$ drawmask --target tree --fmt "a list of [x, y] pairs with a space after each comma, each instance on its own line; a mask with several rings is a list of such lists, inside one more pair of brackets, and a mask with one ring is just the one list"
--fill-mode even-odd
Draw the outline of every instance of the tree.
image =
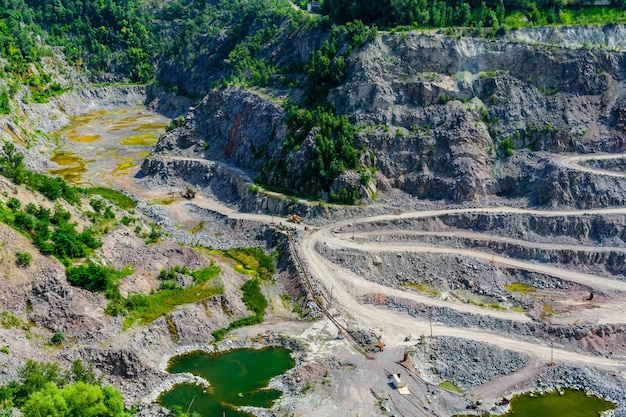
[[32, 417], [49, 416], [64, 417], [68, 415], [68, 406], [59, 389], [54, 383], [48, 381], [42, 390], [33, 393], [21, 409], [23, 417]]
[[56, 363], [40, 363], [32, 360], [28, 360], [25, 365], [18, 369], [18, 378], [20, 382], [15, 393], [15, 402], [18, 406], [22, 404], [34, 393], [43, 389], [49, 383], [62, 386], [66, 383], [67, 379], [65, 375]]
[[102, 387], [81, 382], [77, 382], [66, 386], [60, 389], [54, 383], [49, 383], [41, 390], [32, 394], [21, 410], [24, 417], [39, 417], [44, 416], [67, 417], [98, 417], [102, 416], [119, 417], [126, 417], [130, 415], [125, 412], [123, 398], [120, 392], [111, 386]]

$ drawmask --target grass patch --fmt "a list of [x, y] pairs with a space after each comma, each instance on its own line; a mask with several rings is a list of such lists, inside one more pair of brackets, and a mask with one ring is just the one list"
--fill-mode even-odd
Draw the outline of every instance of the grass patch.
[[215, 253], [238, 262], [240, 263], [234, 267], [236, 271], [250, 276], [254, 278], [259, 278], [263, 280], [267, 280], [270, 279], [275, 271], [275, 266], [272, 257], [266, 254], [261, 248], [255, 247], [246, 248], [242, 247], [225, 250], [227, 251], [215, 251]]
[[3, 310], [1, 314], [0, 315], [0, 323], [3, 329], [9, 329], [18, 327], [22, 325], [22, 321], [17, 317], [12, 314], [6, 310]]
[[450, 391], [458, 393], [462, 393], [463, 391], [462, 389], [451, 382], [446, 380], [438, 384], [439, 387], [447, 390]]
[[550, 315], [557, 314], [557, 311], [552, 308], [553, 307], [548, 304], [544, 304], [543, 308], [544, 312]]
[[529, 293], [533, 293], [537, 291], [537, 288], [521, 283], [512, 283], [504, 286], [504, 288], [508, 291], [513, 292], [517, 292], [526, 294]]
[[241, 288], [243, 292], [242, 300], [248, 309], [254, 312], [254, 314], [234, 321], [226, 328], [219, 329], [212, 332], [212, 334], [216, 342], [222, 340], [226, 333], [237, 328], [257, 324], [263, 322], [265, 308], [268, 306], [267, 301], [261, 291], [259, 279], [252, 278], [245, 283]]
[[168, 198], [164, 199], [156, 198], [155, 199], [151, 199], [152, 202], [156, 204], [166, 206], [171, 204], [180, 199], [176, 198]]
[[437, 288], [431, 286], [424, 283], [406, 283], [405, 285], [412, 289], [413, 289], [426, 294], [432, 297], [438, 297], [440, 294], [440, 290]]
[[88, 195], [98, 195], [106, 199], [122, 209], [126, 210], [130, 210], [136, 208], [136, 202], [131, 198], [125, 194], [115, 190], [103, 187], [93, 187], [91, 188], [85, 188], [84, 193]]
[[521, 313], [524, 313], [525, 311], [525, 309], [521, 307], [516, 306], [512, 306], [510, 309], [513, 311]]
[[185, 288], [170, 288], [158, 291], [149, 295], [134, 294], [128, 297], [125, 301], [123, 306], [127, 313], [122, 328], [127, 329], [136, 323], [141, 324], [147, 324], [170, 312], [176, 307], [180, 305], [190, 304], [204, 300], [224, 291], [221, 285], [210, 285], [208, 281], [212, 278], [217, 276], [222, 269], [218, 266], [211, 266], [191, 272], [196, 281], [195, 284]]
[[192, 234], [196, 234], [202, 230], [207, 223], [207, 221], [201, 221], [193, 227], [190, 231], [189, 233]]

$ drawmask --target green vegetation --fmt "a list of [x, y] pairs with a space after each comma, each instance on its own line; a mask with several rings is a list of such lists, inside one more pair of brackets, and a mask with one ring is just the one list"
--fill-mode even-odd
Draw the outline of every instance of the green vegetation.
[[447, 390], [461, 394], [463, 390], [451, 382], [446, 380], [438, 384], [439, 387]]
[[487, 0], [482, 2], [465, 0], [437, 0], [433, 1], [421, 0], [385, 0], [381, 1], [324, 0], [322, 10], [334, 22], [339, 24], [359, 19], [367, 24], [377, 24], [386, 28], [451, 27], [455, 26], [480, 28], [489, 27], [495, 31], [503, 25], [514, 27], [532, 25], [537, 26], [555, 24], [617, 23], [626, 21], [625, 4], [624, 0], [612, 0], [609, 7], [591, 7], [585, 2], [564, 2], [560, 0]]
[[533, 293], [537, 291], [537, 288], [531, 286], [526, 284], [520, 283], [512, 283], [504, 286], [504, 287], [507, 291], [514, 292], [518, 292], [526, 294], [529, 293]]
[[106, 290], [110, 290], [117, 285], [116, 279], [119, 277], [119, 271], [89, 262], [88, 264], [66, 269], [66, 276], [68, 281], [73, 285], [81, 287], [90, 291], [99, 292], [103, 292]]
[[407, 286], [418, 291], [426, 294], [432, 297], [438, 297], [441, 293], [441, 291], [437, 288], [427, 284], [423, 283], [413, 283], [411, 282], [403, 281], [402, 284]]
[[[176, 306], [193, 303], [204, 300], [218, 294], [223, 290], [222, 286], [209, 281], [221, 272], [220, 266], [212, 265], [191, 272], [187, 267], [174, 267], [167, 270], [163, 270], [159, 276], [162, 285], [159, 290], [148, 295], [138, 294], [130, 294], [126, 300], [112, 300], [107, 309], [110, 314], [122, 314], [126, 315], [122, 328], [128, 328], [136, 323], [143, 324], [149, 323], [171, 312]], [[193, 276], [195, 283], [185, 288], [181, 287], [172, 282], [176, 273]]]
[[0, 415], [9, 416], [11, 408], [18, 407], [24, 417], [56, 416], [61, 417], [84, 416], [98, 416], [129, 417], [130, 413], [125, 410], [123, 398], [120, 392], [109, 385], [102, 385], [102, 378], [95, 375], [92, 364], [86, 368], [80, 360], [74, 361], [70, 369], [62, 370], [56, 363], [44, 363], [28, 360], [25, 365], [18, 368], [18, 379], [7, 383], [0, 387]]
[[[332, 183], [335, 178], [350, 169], [360, 172], [366, 172], [366, 168], [361, 167], [359, 159], [364, 150], [356, 150], [354, 139], [355, 128], [345, 115], [337, 116], [333, 110], [325, 107], [318, 107], [311, 111], [293, 106], [288, 107], [287, 122], [294, 132], [286, 141], [280, 161], [287, 159], [291, 152], [297, 149], [311, 130], [316, 128], [314, 158], [310, 160], [307, 166], [302, 168], [300, 175], [292, 179], [291, 186], [297, 190], [297, 183], [302, 183], [301, 178], [307, 178], [307, 181], [317, 183], [320, 189], [328, 192]], [[358, 198], [358, 189], [344, 189], [338, 194], [333, 193], [329, 196], [331, 201], [347, 204], [355, 204]], [[269, 160], [267, 173], [275, 169], [281, 173], [285, 164]], [[261, 181], [266, 182], [271, 180], [262, 174]], [[280, 174], [281, 178], [287, 178], [288, 176]]]
[[505, 139], [504, 139], [498, 143], [498, 148], [503, 150], [504, 151], [506, 156], [509, 157], [513, 155], [515, 150], [512, 138], [507, 138]]
[[6, 177], [17, 184], [23, 184], [33, 190], [40, 192], [49, 199], [53, 201], [62, 198], [71, 204], [79, 204], [80, 200], [80, 192], [78, 188], [70, 186], [60, 178], [30, 171], [25, 169], [24, 162], [24, 155], [18, 152], [14, 144], [8, 142], [4, 142], [0, 154], [0, 174]]
[[263, 321], [264, 315], [264, 311], [267, 306], [267, 301], [261, 291], [260, 285], [263, 280], [270, 280], [275, 270], [273, 258], [269, 256], [260, 248], [243, 248], [239, 247], [222, 252], [217, 251], [221, 255], [237, 261], [239, 264], [235, 266], [235, 270], [253, 277], [244, 283], [241, 289], [243, 293], [242, 300], [248, 309], [254, 313], [250, 316], [244, 317], [234, 321], [226, 328], [219, 329], [211, 333], [217, 341], [222, 340], [225, 334], [231, 330], [245, 326], [257, 324]]
[[212, 332], [212, 334], [216, 341], [222, 340], [225, 334], [234, 329], [246, 326], [257, 324], [262, 322], [264, 317], [264, 311], [267, 306], [267, 301], [261, 291], [260, 286], [260, 281], [254, 278], [249, 280], [241, 287], [243, 294], [242, 300], [248, 309], [255, 314], [235, 320], [226, 328], [219, 329]]
[[28, 267], [31, 263], [33, 261], [33, 257], [30, 253], [17, 251], [16, 254], [17, 259], [16, 261], [18, 265], [19, 266], [24, 267]]
[[241, 247], [233, 248], [224, 251], [217, 251], [221, 255], [239, 262], [239, 264], [234, 268], [239, 272], [264, 280], [270, 279], [275, 271], [275, 267], [274, 262], [271, 256], [266, 255], [264, 251], [260, 248], [254, 247], [247, 248]]
[[3, 328], [8, 329], [17, 327], [22, 325], [22, 323], [20, 319], [12, 314], [5, 310], [4, 309], [0, 315], [0, 323], [2, 327]]
[[126, 210], [133, 210], [136, 206], [136, 201], [127, 195], [119, 191], [103, 187], [94, 187], [90, 188], [86, 188], [83, 190], [85, 194], [90, 195], [99, 195], [120, 208]]
[[60, 345], [65, 339], [65, 335], [64, 333], [60, 331], [56, 331], [53, 335], [50, 340], [51, 344], [56, 345]]
[[[53, 213], [47, 208], [30, 204], [21, 211], [21, 202], [12, 196], [7, 203], [7, 208], [0, 207], [0, 220], [22, 232], [26, 236], [30, 238], [43, 254], [52, 254], [65, 264], [69, 264], [71, 260], [83, 258], [101, 245], [94, 231], [86, 228], [80, 233], [75, 229], [75, 224], [70, 223], [71, 216], [69, 212], [57, 205]], [[18, 255], [18, 264], [26, 266], [30, 263], [29, 254], [23, 253]]]

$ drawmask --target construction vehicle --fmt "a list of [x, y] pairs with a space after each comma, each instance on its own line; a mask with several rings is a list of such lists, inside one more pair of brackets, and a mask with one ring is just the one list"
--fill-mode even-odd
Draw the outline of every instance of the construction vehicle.
[[298, 224], [303, 222], [303, 218], [297, 215], [288, 215], [287, 217], [287, 221], [295, 223], [299, 223]]
[[192, 187], [188, 186], [187, 186], [185, 190], [185, 191], [182, 192], [182, 197], [189, 199], [191, 199], [195, 198], [197, 192]]

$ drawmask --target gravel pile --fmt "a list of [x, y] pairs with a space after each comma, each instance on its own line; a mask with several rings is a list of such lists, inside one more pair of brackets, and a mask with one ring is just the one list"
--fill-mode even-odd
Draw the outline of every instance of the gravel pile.
[[423, 354], [426, 360], [432, 364], [431, 371], [444, 379], [452, 382], [463, 389], [468, 390], [494, 379], [499, 376], [512, 373], [524, 367], [528, 359], [527, 355], [499, 348], [493, 345], [475, 341], [450, 337], [442, 337], [436, 339], [431, 343], [427, 345]]
[[194, 206], [189, 210], [205, 223], [201, 231], [193, 234], [179, 227], [168, 215], [165, 207], [157, 205], [149, 204], [145, 201], [139, 200], [137, 210], [142, 211], [149, 221], [160, 227], [163, 233], [170, 239], [184, 245], [194, 245], [212, 248], [224, 248], [258, 246], [264, 247], [266, 242], [274, 235], [274, 230], [257, 222], [232, 220], [210, 210]]
[[580, 389], [590, 393], [604, 398], [616, 404], [617, 408], [611, 412], [613, 417], [626, 417], [626, 387], [622, 379], [618, 378], [613, 372], [605, 372], [597, 369], [584, 367], [576, 367], [564, 364], [549, 368], [527, 384], [538, 390], [549, 391], [559, 388], [571, 388]]

